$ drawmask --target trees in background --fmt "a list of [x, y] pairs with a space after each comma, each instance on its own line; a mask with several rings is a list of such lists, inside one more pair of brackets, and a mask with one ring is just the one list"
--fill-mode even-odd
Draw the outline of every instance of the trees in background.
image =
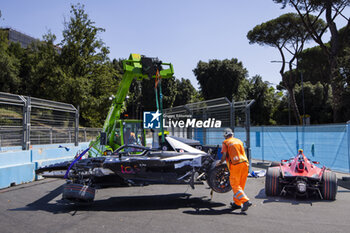
[[[311, 117], [311, 123], [326, 123], [333, 122], [333, 114], [328, 114], [333, 112], [333, 90], [331, 86], [332, 80], [328, 74], [329, 64], [327, 56], [325, 56], [323, 51], [319, 45], [305, 50], [300, 54], [299, 61], [299, 69], [302, 74], [303, 72], [304, 82], [309, 81], [312, 85], [316, 85], [319, 82], [323, 86], [322, 103], [325, 108], [321, 114], [312, 115], [308, 111], [314, 107], [312, 105], [305, 104], [307, 112]], [[341, 75], [338, 85], [342, 87], [338, 94], [340, 97], [338, 105], [340, 106], [340, 122], [347, 122], [350, 118], [350, 111], [348, 111], [349, 101], [349, 83], [350, 75], [349, 71], [350, 59], [349, 55], [350, 45], [350, 31], [347, 36], [343, 36], [348, 39], [344, 41], [341, 47], [343, 48], [338, 57], [338, 61], [339, 75]], [[339, 33], [344, 33], [345, 31], [343, 27]], [[332, 106], [329, 108], [329, 103]]]
[[[7, 38], [7, 33], [3, 31], [0, 31], [0, 83], [1, 91], [17, 93], [18, 90], [20, 85], [20, 79], [18, 75], [19, 74], [20, 64], [19, 60], [13, 55], [9, 49], [9, 46]], [[1, 19], [1, 14], [0, 17]]]
[[[251, 42], [276, 47], [281, 53], [281, 72], [282, 81], [279, 92], [273, 88], [258, 75], [248, 78], [248, 71], [239, 60], [235, 58], [222, 60], [214, 59], [207, 62], [199, 61], [193, 71], [201, 88], [197, 92], [188, 79], [178, 79], [174, 77], [162, 80], [163, 109], [193, 102], [223, 97], [237, 101], [255, 98], [256, 102], [251, 110], [252, 123], [256, 125], [281, 124], [288, 124], [288, 98], [283, 89], [291, 93], [295, 114], [295, 124], [300, 120], [297, 103], [305, 102], [306, 114], [311, 115], [311, 123], [329, 123], [333, 120], [343, 122], [350, 119], [350, 40], [349, 23], [343, 29], [334, 31], [332, 20], [327, 19], [327, 24], [318, 18], [327, 11], [333, 13], [333, 17], [344, 17], [342, 11], [350, 1], [330, 1], [333, 10], [329, 11], [326, 1], [301, 1], [273, 0], [276, 2], [295, 6], [298, 14], [286, 14], [257, 26], [246, 35]], [[103, 123], [111, 103], [109, 97], [115, 93], [123, 73], [122, 59], [110, 61], [108, 48], [98, 36], [105, 30], [96, 26], [84, 11], [84, 6], [78, 4], [71, 7], [71, 17], [64, 23], [63, 40], [56, 46], [56, 36], [49, 32], [44, 36], [42, 41], [36, 41], [26, 49], [15, 43], [8, 43], [6, 33], [0, 30], [0, 91], [26, 95], [69, 103], [80, 107], [81, 116], [80, 121], [83, 126], [100, 127]], [[156, 109], [155, 102], [154, 79], [141, 82], [133, 81], [126, 102], [125, 113], [131, 118], [142, 118], [143, 111]], [[319, 46], [303, 50], [304, 41], [311, 39], [318, 40]], [[327, 28], [331, 31], [332, 39], [328, 44], [320, 40]], [[300, 77], [302, 72], [304, 80], [304, 101], [302, 97]], [[292, 64], [297, 62], [297, 70], [292, 68]], [[337, 109], [338, 115], [332, 115], [333, 109]], [[289, 52], [291, 59], [286, 58]], [[316, 11], [318, 16], [312, 16]]]
[[[272, 0], [275, 2], [281, 4], [283, 9], [288, 4], [293, 7], [296, 11], [305, 28], [308, 32], [313, 40], [319, 45], [327, 59], [328, 65], [327, 74], [329, 81], [330, 79], [333, 96], [332, 106], [333, 110], [333, 122], [339, 122], [343, 121], [342, 116], [342, 96], [346, 91], [343, 86], [344, 80], [344, 75], [341, 74], [342, 70], [339, 66], [339, 57], [344, 49], [343, 45], [345, 44], [350, 28], [350, 17], [343, 14], [344, 9], [350, 5], [350, 0]], [[320, 19], [321, 15], [325, 18], [327, 23], [322, 30], [317, 30], [317, 26], [315, 22]], [[344, 33], [340, 32], [335, 20], [339, 18], [344, 19], [346, 24], [344, 28]], [[323, 40], [323, 36], [328, 28], [331, 35], [331, 38], [329, 44]], [[313, 13], [317, 16], [312, 16]]]
[[242, 62], [240, 62], [235, 58], [231, 59], [220, 60], [214, 59], [207, 62], [199, 61], [196, 68], [193, 71], [200, 86], [201, 93], [206, 100], [211, 99], [222, 97], [226, 97], [230, 100], [232, 100], [233, 95], [239, 93], [238, 90], [240, 83], [248, 76], [248, 72], [243, 66]]
[[69, 21], [65, 22], [65, 28], [63, 32], [63, 39], [60, 44], [61, 49], [60, 62], [62, 68], [66, 76], [64, 86], [65, 92], [65, 102], [69, 102], [76, 106], [80, 106], [82, 118], [82, 124], [95, 126], [99, 125], [104, 121], [105, 115], [109, 106], [108, 99], [115, 92], [119, 80], [108, 57], [109, 50], [98, 36], [104, 29], [96, 27], [94, 22], [92, 22], [84, 11], [84, 7], [79, 4], [71, 7], [71, 16]]
[[200, 90], [205, 100], [208, 100], [221, 97], [225, 97], [232, 101], [240, 101], [254, 99], [256, 102], [251, 110], [251, 119], [253, 124], [258, 125], [262, 125], [277, 124], [272, 118], [273, 116], [279, 101], [279, 97], [273, 88], [269, 87], [268, 83], [263, 81], [261, 76], [257, 75], [249, 79], [247, 77], [247, 71], [243, 66], [243, 64], [236, 59], [232, 59], [230, 60], [226, 59], [224, 60], [210, 60], [207, 62], [200, 61], [194, 71], [194, 73], [200, 85]]
[[[293, 62], [295, 62], [302, 51], [304, 47], [305, 42], [311, 39], [311, 34], [306, 29], [302, 21], [297, 14], [289, 13], [280, 16], [275, 19], [266, 22], [256, 26], [248, 32], [247, 37], [249, 39], [249, 43], [253, 44], [256, 43], [260, 45], [268, 45], [277, 48], [281, 56], [281, 67], [280, 72], [283, 84], [288, 91], [294, 115], [295, 122], [299, 123], [300, 119], [300, 114], [295, 97], [294, 88], [300, 76], [298, 72], [293, 72]], [[314, 20], [317, 17], [311, 16], [309, 17], [314, 21], [315, 29], [317, 32], [324, 29], [324, 23], [322, 19]], [[287, 64], [289, 68], [289, 72], [284, 71]], [[287, 53], [289, 53], [290, 59], [287, 60]]]
[[274, 88], [269, 86], [268, 82], [264, 82], [261, 76], [255, 75], [251, 79], [247, 79], [249, 84], [247, 88], [247, 94], [242, 98], [248, 100], [253, 99], [256, 101], [251, 110], [251, 120], [253, 125], [267, 125], [276, 124], [277, 122], [273, 117], [275, 111], [280, 101], [278, 92], [276, 92]]
[[71, 7], [71, 16], [69, 21], [65, 22], [65, 28], [63, 32], [63, 39], [59, 44], [59, 46], [55, 45], [56, 36], [49, 32], [43, 36], [43, 41], [36, 41], [26, 48], [22, 48], [19, 43], [10, 43], [6, 40], [1, 40], [0, 64], [3, 59], [6, 66], [1, 66], [0, 80], [4, 80], [4, 85], [0, 85], [0, 91], [15, 93], [41, 98], [69, 103], [80, 107], [80, 121], [82, 125], [96, 127], [102, 125], [109, 107], [108, 98], [116, 90], [118, 83], [118, 76], [107, 56], [109, 52], [107, 48], [99, 38], [98, 33], [104, 30], [100, 28], [97, 28], [84, 11], [84, 6], [79, 4]]
[[[156, 111], [155, 89], [154, 91], [155, 81], [153, 78], [148, 80], [143, 80], [142, 82], [136, 81], [132, 83], [128, 97], [127, 104], [127, 110], [125, 113], [131, 118], [138, 118], [142, 119], [142, 111]], [[163, 109], [177, 106], [186, 104], [197, 100], [199, 94], [191, 84], [190, 80], [182, 78], [181, 80], [173, 77], [169, 79], [162, 79], [162, 83], [163, 105]]]
[[177, 79], [175, 80], [176, 84], [176, 88], [177, 92], [173, 106], [185, 105], [185, 104], [189, 103], [194, 100], [197, 96], [197, 92], [193, 86], [192, 85], [189, 79], [180, 78], [182, 79]]
[[[63, 40], [56, 45], [56, 36], [49, 32], [43, 36], [43, 41], [36, 41], [27, 48], [23, 48], [17, 43], [8, 43], [6, 32], [0, 31], [0, 91], [14, 93], [69, 103], [80, 107], [80, 124], [84, 126], [97, 127], [102, 126], [111, 103], [109, 99], [116, 91], [123, 74], [122, 59], [112, 61], [108, 58], [109, 50], [99, 37], [99, 33], [104, 32], [104, 29], [97, 27], [94, 22], [90, 20], [84, 9], [83, 4], [71, 5], [70, 18], [64, 22]], [[143, 110], [155, 110], [155, 104], [154, 79], [149, 79], [141, 83], [136, 81], [132, 84], [126, 104], [125, 112], [129, 117], [140, 118]], [[174, 77], [162, 80], [163, 108], [166, 108], [187, 103], [193, 99], [198, 98], [198, 93], [187, 79], [176, 80]]]

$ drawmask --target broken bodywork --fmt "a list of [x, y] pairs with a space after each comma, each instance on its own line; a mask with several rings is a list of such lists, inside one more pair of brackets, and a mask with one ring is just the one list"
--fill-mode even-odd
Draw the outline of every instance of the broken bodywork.
[[336, 174], [325, 167], [320, 168], [315, 165], [320, 163], [315, 161], [311, 161], [304, 155], [302, 150], [299, 150], [297, 156], [288, 160], [283, 160], [279, 163], [273, 162], [267, 171], [265, 185], [265, 191], [267, 196], [274, 196], [290, 194], [301, 197], [309, 197], [313, 195], [319, 196], [321, 199], [330, 200], [335, 200], [337, 191], [337, 183]]
[[132, 144], [123, 146], [114, 151], [111, 155], [84, 159], [73, 161], [69, 161], [40, 168], [35, 172], [45, 177], [57, 177], [68, 179], [63, 192], [63, 199], [75, 201], [93, 201], [95, 194], [95, 189], [103, 188], [109, 186], [141, 185], [152, 184], [189, 184], [193, 189], [195, 182], [206, 180], [209, 186], [215, 191], [221, 193], [227, 192], [231, 190], [229, 182], [229, 173], [226, 164], [216, 167], [216, 155], [214, 151], [203, 152], [170, 137], [165, 138], [173, 150], [171, 151], [163, 151]]

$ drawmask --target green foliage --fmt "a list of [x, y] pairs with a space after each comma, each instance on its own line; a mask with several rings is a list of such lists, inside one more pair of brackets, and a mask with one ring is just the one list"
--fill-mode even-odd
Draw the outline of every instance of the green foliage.
[[63, 32], [63, 39], [60, 45], [62, 47], [60, 57], [60, 63], [66, 77], [63, 85], [65, 102], [69, 102], [76, 106], [80, 105], [81, 115], [81, 124], [88, 125], [96, 127], [101, 126], [109, 105], [107, 100], [109, 96], [113, 94], [116, 89], [117, 83], [117, 74], [108, 59], [107, 55], [110, 51], [98, 37], [98, 33], [104, 31], [104, 29], [96, 27], [85, 12], [83, 5], [79, 4], [71, 7], [71, 16], [69, 21], [65, 23], [65, 28]]
[[75, 6], [71, 5], [71, 14], [70, 21], [65, 22], [65, 28], [63, 32], [63, 39], [60, 44], [62, 47], [61, 61], [66, 70], [73, 78], [80, 77], [84, 77], [90, 75], [96, 68], [107, 60], [107, 55], [109, 52], [108, 48], [104, 46], [102, 40], [98, 38], [98, 33], [104, 31], [104, 29], [94, 26], [95, 23], [90, 20], [84, 10], [84, 6], [79, 4]]
[[350, 120], [350, 110], [349, 105], [350, 107], [350, 45], [343, 50], [341, 55], [338, 59], [340, 69], [340, 73], [341, 77], [340, 77], [343, 88], [341, 95], [341, 108], [340, 110], [342, 114], [341, 115], [341, 121], [345, 122]]
[[85, 12], [83, 5], [71, 5], [71, 16], [69, 21], [65, 22], [65, 28], [63, 32], [63, 39], [59, 44], [59, 46], [55, 45], [56, 36], [49, 32], [43, 37], [43, 41], [37, 41], [27, 48], [21, 48], [19, 44], [13, 43], [9, 45], [5, 34], [1, 31], [0, 52], [0, 91], [15, 93], [69, 103], [80, 107], [80, 123], [84, 126], [101, 127], [108, 111], [110, 104], [107, 98], [114, 94], [121, 76], [120, 70], [116, 69], [114, 64], [110, 62], [107, 56], [109, 52], [108, 48], [104, 44], [97, 34], [105, 30], [97, 27], [96, 27]]
[[[80, 123], [85, 126], [101, 127], [111, 103], [109, 97], [115, 93], [123, 73], [121, 61], [115, 59], [111, 62], [108, 57], [109, 51], [98, 35], [105, 30], [98, 27], [90, 20], [84, 9], [83, 5], [78, 4], [71, 7], [71, 16], [64, 24], [63, 39], [59, 45], [55, 45], [56, 36], [49, 32], [44, 36], [42, 41], [37, 41], [27, 48], [23, 48], [17, 43], [8, 43], [6, 32], [0, 31], [0, 91], [15, 93], [70, 103], [76, 106], [80, 106]], [[305, 113], [311, 115], [311, 123], [327, 123], [331, 121], [332, 114], [331, 101], [333, 97], [330, 85], [337, 79], [340, 107], [342, 122], [350, 119], [350, 45], [348, 26], [339, 31], [341, 40], [340, 51], [337, 57], [338, 71], [336, 79], [329, 76], [330, 64], [323, 47], [316, 47], [302, 51], [304, 42], [311, 38], [307, 23], [303, 23], [297, 14], [290, 13], [256, 26], [247, 35], [249, 42], [279, 48], [283, 62], [281, 72], [283, 79], [283, 85], [294, 91], [298, 108], [301, 112], [302, 100], [300, 82], [300, 71], [304, 77]], [[188, 79], [179, 79], [171, 78], [162, 80], [163, 108], [167, 108], [225, 96], [229, 99], [237, 101], [251, 99], [256, 101], [251, 110], [252, 124], [257, 125], [280, 124], [288, 124], [288, 96], [282, 91], [278, 92], [263, 81], [258, 75], [248, 79], [248, 72], [240, 61], [234, 59], [199, 61], [196, 67], [193, 71], [200, 86], [200, 91], [196, 91]], [[140, 82], [133, 82], [130, 88], [129, 97], [126, 101], [125, 113], [131, 118], [142, 118], [143, 111], [156, 109], [155, 103], [154, 78]], [[305, 10], [301, 4], [306, 2], [310, 4], [308, 10], [312, 12], [320, 11], [322, 7], [327, 1], [316, 0], [302, 1], [273, 0], [277, 3], [286, 4], [298, 4], [299, 10]], [[311, 21], [315, 21], [316, 31], [322, 33], [326, 27], [325, 23], [310, 14]], [[290, 68], [289, 72], [284, 71], [284, 63], [291, 63], [298, 58], [298, 73]], [[293, 54], [292, 60], [286, 62], [282, 48]], [[350, 1], [331, 1], [333, 5], [339, 7], [341, 3], [347, 5]], [[333, 45], [329, 43], [324, 45], [330, 49]]]
[[[298, 79], [297, 80], [298, 75], [293, 70], [292, 65], [295, 59], [297, 59], [303, 48], [306, 41], [311, 39], [311, 35], [308, 31], [302, 19], [296, 13], [289, 13], [280, 16], [274, 19], [258, 25], [248, 32], [247, 37], [250, 43], [257, 43], [260, 45], [266, 45], [274, 47], [278, 49], [282, 58], [280, 73], [282, 77], [282, 83], [286, 86], [290, 96], [291, 104], [294, 114], [295, 121], [299, 123], [300, 116], [297, 103], [295, 100], [294, 91], [294, 87]], [[323, 20], [318, 19], [314, 16], [310, 15], [311, 23], [312, 21], [316, 32], [322, 31], [325, 26]], [[287, 63], [285, 53], [287, 52], [291, 54], [291, 58]], [[289, 72], [285, 72], [285, 64], [289, 63]]]
[[201, 93], [206, 100], [222, 97], [226, 97], [231, 100], [234, 94], [236, 94], [241, 81], [248, 75], [248, 71], [244, 68], [242, 62], [239, 62], [238, 59], [232, 58], [234, 59], [216, 60], [218, 59], [210, 60], [207, 62], [199, 61], [196, 68], [193, 71], [197, 79], [200, 86]]
[[269, 87], [267, 83], [262, 81], [262, 77], [257, 75], [257, 76], [252, 77], [249, 81], [251, 87], [248, 94], [247, 99], [255, 99], [256, 102], [254, 106], [251, 111], [252, 122], [258, 125], [267, 125], [273, 123], [275, 123], [270, 120], [272, 116], [276, 106], [278, 102], [278, 98], [276, 93], [274, 89]]
[[192, 85], [189, 79], [186, 79], [182, 78], [181, 80], [177, 79], [176, 80], [176, 87], [177, 91], [175, 100], [173, 106], [185, 105], [186, 104], [190, 102], [194, 98], [196, 98], [196, 94], [197, 92], [193, 86]]
[[[316, 124], [328, 123], [332, 121], [332, 115], [331, 98], [325, 99], [325, 96], [331, 96], [330, 90], [327, 86], [327, 88], [319, 82], [313, 84], [310, 82], [304, 82], [303, 89], [304, 87], [304, 94], [305, 114], [310, 115], [311, 119], [311, 123]], [[302, 85], [296, 85], [295, 91], [296, 99], [299, 103], [303, 102], [302, 93]], [[300, 108], [300, 112], [302, 112], [302, 104], [300, 104]]]
[[251, 119], [253, 124], [258, 125], [262, 125], [275, 124], [276, 122], [271, 118], [276, 110], [276, 107], [279, 101], [279, 97], [273, 88], [269, 88], [268, 84], [262, 81], [262, 76], [257, 75], [249, 79], [246, 78], [247, 72], [243, 65], [235, 59], [227, 60], [222, 61], [216, 60], [209, 61], [209, 63], [199, 62], [194, 72], [200, 84], [203, 95], [205, 99], [210, 99], [222, 97], [226, 97], [230, 100], [234, 99], [235, 101], [239, 101], [251, 99], [255, 99], [256, 102], [251, 110]]
[[276, 122], [271, 118], [276, 110], [276, 107], [279, 102], [279, 98], [278, 93], [275, 92], [275, 89], [268, 86], [268, 83], [262, 81], [262, 76], [256, 75], [251, 78], [243, 80], [240, 85], [238, 94], [236, 95], [240, 97], [234, 100], [237, 101], [249, 100], [253, 99], [256, 101], [251, 110], [251, 121], [253, 125], [263, 125], [276, 124]]
[[[155, 79], [150, 79], [148, 80], [143, 80], [142, 82], [138, 82], [134, 81], [131, 86], [128, 94], [129, 98], [127, 101], [127, 110], [126, 112], [129, 116], [129, 118], [133, 118], [142, 119], [142, 115], [141, 115], [143, 111], [154, 111], [158, 108], [156, 106], [155, 83]], [[175, 77], [170, 78], [161, 80], [162, 93], [163, 103], [163, 109], [173, 107], [179, 91]], [[158, 99], [159, 97], [159, 86], [158, 88]]]
[[[256, 26], [248, 32], [247, 37], [250, 44], [256, 43], [260, 45], [268, 45], [273, 47], [282, 48], [286, 48], [290, 46], [298, 47], [298, 44], [302, 45], [305, 41], [311, 39], [311, 35], [309, 34], [298, 14], [292, 13], [288, 13], [280, 16], [275, 19], [266, 22]], [[314, 25], [316, 31], [322, 30], [325, 25], [323, 20], [316, 20], [316, 16], [310, 16], [311, 20], [315, 21]]]
[[190, 103], [194, 103], [204, 101], [204, 99], [200, 91], [196, 91], [192, 94], [191, 99], [189, 102]]
[[[333, 101], [332, 105], [333, 111], [333, 122], [341, 122], [343, 115], [341, 109], [342, 94], [344, 91], [342, 76], [339, 72], [341, 70], [338, 63], [338, 59], [343, 48], [343, 42], [346, 41], [347, 36], [350, 31], [350, 27], [349, 18], [343, 12], [345, 8], [350, 6], [350, 0], [278, 0], [274, 0], [274, 2], [281, 4], [283, 8], [288, 4], [294, 8], [308, 31], [312, 35], [312, 39], [320, 46], [327, 58], [327, 61], [329, 65], [326, 73], [330, 81], [333, 95]], [[323, 30], [317, 31], [314, 26], [313, 21], [310, 17], [311, 13], [315, 13], [319, 17], [323, 16], [325, 18], [327, 23]], [[346, 25], [343, 34], [337, 27], [337, 18], [338, 16], [345, 19], [347, 24]], [[328, 45], [323, 40], [324, 31], [328, 28], [332, 37]]]
[[307, 8], [313, 11], [319, 10], [326, 4], [330, 4], [334, 5], [334, 8], [345, 7], [346, 5], [350, 5], [350, 0], [304, 0], [272, 0], [276, 3], [282, 4], [282, 8], [286, 8], [284, 7], [288, 4], [292, 6], [292, 7], [297, 6], [297, 8], [301, 10], [305, 10], [305, 8]]
[[18, 59], [10, 52], [8, 44], [7, 33], [4, 31], [0, 31], [0, 91], [4, 92], [8, 92], [17, 93], [20, 85], [20, 79], [19, 75], [20, 63]]
[[[138, 119], [142, 119], [142, 111], [156, 111], [155, 88], [154, 90], [155, 82], [154, 78], [147, 80], [143, 80], [142, 82], [138, 82], [134, 81], [131, 85], [128, 96], [129, 97], [126, 102], [127, 106], [125, 113], [131, 118]], [[191, 84], [190, 80], [182, 78], [181, 80], [173, 78], [167, 79], [162, 79], [161, 83], [162, 87], [163, 103], [163, 109], [169, 108], [181, 105], [184, 105], [193, 101], [201, 101], [200, 95]], [[158, 89], [158, 99], [159, 97], [159, 87]]]
[[327, 72], [329, 68], [329, 64], [327, 58], [322, 50], [319, 46], [315, 46], [317, 47], [310, 48], [305, 50], [300, 54], [298, 62], [298, 67], [299, 71], [303, 73], [304, 81], [309, 81], [314, 84], [318, 82], [330, 84], [330, 78]]
[[54, 43], [56, 38], [54, 34], [49, 33], [44, 36], [44, 40], [35, 42], [29, 47], [21, 57], [21, 76], [23, 77], [22, 86], [22, 93], [28, 95], [36, 97], [58, 101], [66, 101], [65, 95], [66, 93], [65, 87], [66, 75], [63, 71], [59, 63], [60, 56]]
[[[328, 91], [331, 87], [332, 82], [331, 78], [328, 73], [330, 68], [328, 59], [324, 52], [319, 45], [305, 50], [301, 53], [299, 62], [300, 72], [302, 72], [304, 77], [304, 81], [309, 81], [315, 85], [318, 81], [323, 85], [324, 91], [324, 95], [322, 96], [322, 100], [324, 105], [328, 105], [329, 99], [331, 99], [332, 95], [330, 91]], [[339, 71], [339, 76], [337, 79], [340, 87], [342, 87], [338, 89], [338, 94], [340, 95], [339, 104], [340, 108], [339, 110], [340, 114], [339, 119], [340, 122], [346, 122], [350, 118], [350, 114], [348, 110], [349, 102], [349, 92], [348, 87], [350, 76], [349, 68], [350, 64], [349, 47], [350, 49], [350, 35], [349, 31], [347, 35], [342, 35], [342, 37], [347, 38], [341, 45], [342, 49], [337, 59], [338, 63]], [[316, 121], [325, 123], [332, 122], [331, 120], [327, 122], [325, 119], [330, 119], [326, 117]], [[346, 33], [345, 28], [341, 28], [340, 34]], [[312, 120], [314, 123], [315, 116], [313, 116]], [[328, 42], [327, 46], [331, 46]], [[332, 112], [332, 109], [327, 112]], [[330, 96], [326, 95], [330, 94]]]

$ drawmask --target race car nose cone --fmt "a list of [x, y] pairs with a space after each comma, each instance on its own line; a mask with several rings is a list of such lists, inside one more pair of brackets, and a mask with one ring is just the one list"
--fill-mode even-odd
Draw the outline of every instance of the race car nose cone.
[[306, 183], [304, 181], [301, 181], [297, 182], [297, 190], [301, 193], [307, 192], [306, 191]]

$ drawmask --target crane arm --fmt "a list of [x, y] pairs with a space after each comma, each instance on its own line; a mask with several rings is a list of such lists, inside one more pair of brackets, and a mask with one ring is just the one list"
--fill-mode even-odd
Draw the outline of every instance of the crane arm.
[[[163, 63], [156, 58], [151, 58], [139, 55], [140, 54], [130, 54], [129, 59], [123, 61], [123, 66], [124, 74], [120, 83], [115, 97], [110, 108], [106, 119], [104, 123], [103, 130], [107, 135], [108, 141], [108, 145], [115, 149], [114, 137], [115, 137], [114, 133], [116, 129], [118, 120], [120, 120], [121, 112], [124, 102], [132, 82], [135, 79], [140, 80], [152, 78], [155, 78], [157, 70], [162, 78], [169, 78], [173, 76], [174, 72], [173, 67], [171, 63]], [[163, 67], [167, 67], [167, 69], [163, 69]]]

